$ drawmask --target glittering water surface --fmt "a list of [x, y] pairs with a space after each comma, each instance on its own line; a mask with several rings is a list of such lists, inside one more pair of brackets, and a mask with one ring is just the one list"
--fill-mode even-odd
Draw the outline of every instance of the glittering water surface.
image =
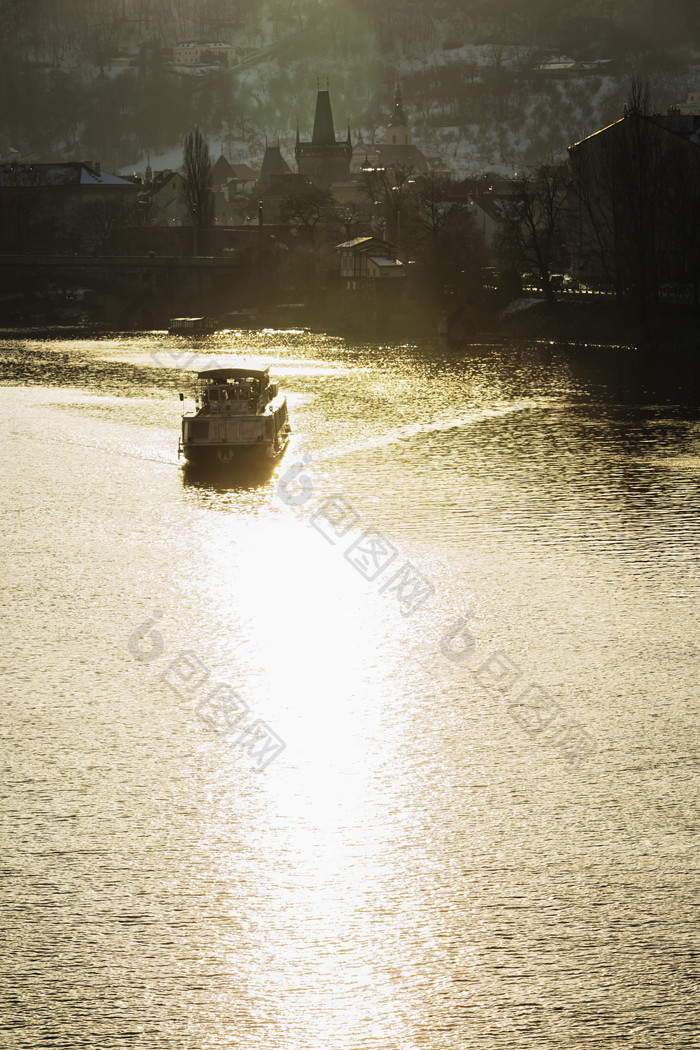
[[[301, 332], [229, 333], [192, 348], [158, 333], [93, 340], [6, 338], [0, 344], [3, 492], [2, 545], [4, 712], [2, 723], [3, 1047], [246, 1047], [272, 1049], [686, 1047], [698, 1039], [697, 850], [697, 710], [700, 460], [698, 384], [685, 372], [644, 368], [625, 350], [476, 349], [462, 359], [437, 346], [360, 345]], [[189, 400], [197, 367], [243, 360], [268, 365], [288, 395], [294, 435], [284, 460], [265, 476], [197, 476], [177, 461], [181, 389]]]

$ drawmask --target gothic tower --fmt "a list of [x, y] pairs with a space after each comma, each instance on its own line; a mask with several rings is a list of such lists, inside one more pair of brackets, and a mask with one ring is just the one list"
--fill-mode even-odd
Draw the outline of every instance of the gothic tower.
[[346, 183], [349, 179], [350, 163], [352, 152], [349, 127], [346, 141], [336, 142], [329, 91], [318, 90], [313, 131], [311, 142], [304, 142], [300, 140], [298, 127], [295, 153], [299, 175], [307, 179], [320, 189], [328, 190], [335, 183]]

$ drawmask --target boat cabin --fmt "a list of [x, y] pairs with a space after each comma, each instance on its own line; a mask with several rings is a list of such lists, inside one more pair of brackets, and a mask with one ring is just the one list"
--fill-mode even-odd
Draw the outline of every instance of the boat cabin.
[[198, 373], [197, 377], [202, 383], [197, 399], [194, 415], [183, 415], [181, 448], [189, 459], [213, 455], [221, 462], [228, 462], [242, 451], [258, 448], [262, 456], [271, 459], [281, 454], [286, 446], [290, 431], [288, 420], [286, 398], [280, 395], [278, 382], [270, 382], [269, 369], [256, 369], [243, 366], [232, 368], [213, 368]]
[[199, 393], [197, 415], [228, 416], [239, 414], [264, 414], [267, 405], [278, 395], [278, 384], [269, 382], [269, 369], [229, 368], [227, 369], [209, 369], [198, 373], [198, 379], [203, 380], [204, 384]]

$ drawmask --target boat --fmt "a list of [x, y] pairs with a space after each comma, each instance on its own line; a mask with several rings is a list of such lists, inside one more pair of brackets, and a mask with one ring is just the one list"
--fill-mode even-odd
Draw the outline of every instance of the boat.
[[274, 461], [284, 453], [291, 433], [286, 398], [279, 391], [279, 384], [270, 380], [269, 368], [259, 369], [243, 366], [227, 368], [211, 368], [196, 374], [200, 384], [194, 413], [183, 413], [178, 453], [191, 463], [201, 465], [239, 465]]
[[171, 318], [168, 323], [168, 330], [170, 334], [186, 336], [211, 334], [219, 330], [219, 326], [216, 320], [210, 317], [204, 316], [200, 317], [181, 317]]

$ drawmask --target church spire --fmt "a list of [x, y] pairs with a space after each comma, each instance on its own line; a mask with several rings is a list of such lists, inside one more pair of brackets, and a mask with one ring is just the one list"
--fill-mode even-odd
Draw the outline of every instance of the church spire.
[[406, 146], [412, 144], [412, 139], [411, 130], [407, 120], [403, 107], [400, 86], [397, 81], [394, 109], [393, 113], [386, 126], [386, 139], [388, 144]]
[[403, 110], [400, 83], [397, 81], [396, 89], [394, 110], [389, 124], [403, 127], [407, 126], [407, 122], [405, 114]]
[[330, 99], [329, 90], [318, 90], [312, 141], [313, 145], [335, 145], [336, 141]]

